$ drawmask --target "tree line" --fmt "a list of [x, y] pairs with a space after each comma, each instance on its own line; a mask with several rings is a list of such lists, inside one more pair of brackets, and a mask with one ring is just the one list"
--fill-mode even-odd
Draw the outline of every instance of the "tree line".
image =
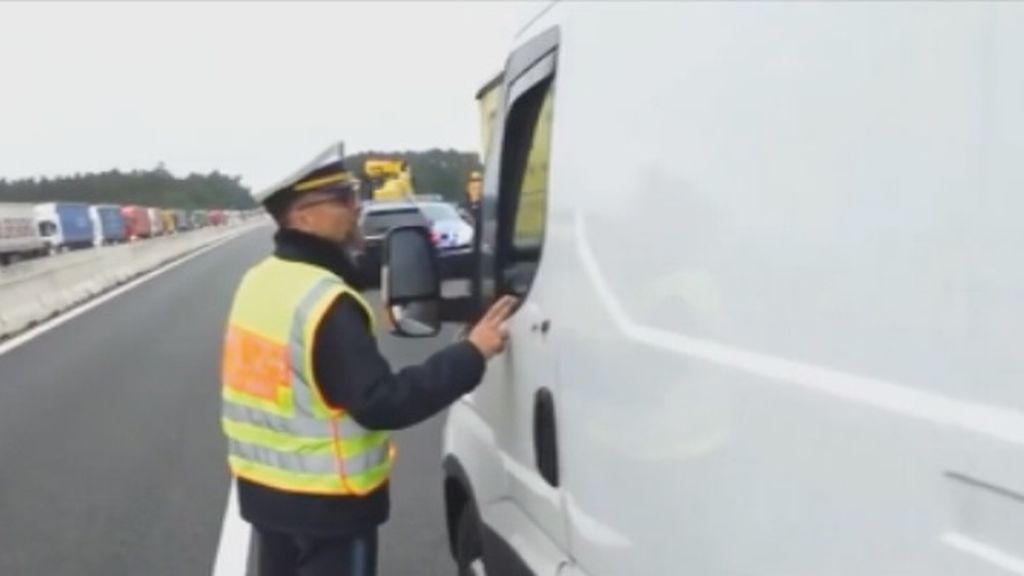
[[161, 166], [152, 170], [124, 172], [113, 170], [100, 173], [75, 174], [71, 176], [45, 177], [8, 181], [0, 178], [0, 201], [37, 203], [56, 201], [81, 202], [92, 204], [134, 204], [164, 208], [205, 209], [221, 208], [234, 209], [248, 209], [256, 206], [248, 189], [240, 183], [240, 177], [227, 175], [214, 171], [208, 174], [192, 174], [182, 178], [174, 176]]
[[[185, 177], [176, 177], [161, 165], [153, 170], [115, 171], [13, 180], [0, 179], [0, 202], [22, 202], [37, 203], [57, 201], [69, 201], [93, 204], [133, 204], [166, 208], [199, 209], [225, 208], [230, 209], [249, 209], [255, 206], [250, 189], [240, 183], [241, 178], [214, 171], [208, 174], [191, 174]], [[439, 195], [450, 201], [461, 203], [465, 201], [466, 184], [472, 171], [482, 169], [476, 153], [451, 150], [431, 149], [424, 151], [370, 151], [354, 154], [346, 158], [347, 165], [360, 179], [365, 179], [364, 166], [367, 159], [400, 159], [409, 163], [416, 193]]]

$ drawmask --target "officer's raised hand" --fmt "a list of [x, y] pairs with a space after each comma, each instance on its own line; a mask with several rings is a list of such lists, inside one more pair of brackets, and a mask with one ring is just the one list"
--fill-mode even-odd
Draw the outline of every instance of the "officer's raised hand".
[[504, 296], [494, 303], [479, 322], [475, 325], [468, 335], [468, 339], [481, 353], [487, 360], [502, 352], [505, 348], [508, 337], [508, 333], [504, 323], [513, 312], [518, 300], [512, 296]]

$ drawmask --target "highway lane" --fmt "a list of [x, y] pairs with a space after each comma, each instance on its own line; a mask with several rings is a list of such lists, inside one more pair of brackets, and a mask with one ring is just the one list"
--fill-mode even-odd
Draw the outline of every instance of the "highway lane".
[[[0, 574], [92, 574], [209, 575], [217, 549], [229, 482], [224, 463], [224, 443], [219, 427], [219, 362], [222, 331], [231, 295], [243, 271], [271, 250], [269, 227], [235, 239], [141, 285], [0, 356]], [[439, 466], [440, 419], [398, 434], [401, 453], [394, 480], [392, 521], [382, 532], [381, 575], [455, 573], [445, 547]], [[396, 366], [421, 360], [445, 340], [439, 339], [412, 341], [383, 337], [381, 346]]]

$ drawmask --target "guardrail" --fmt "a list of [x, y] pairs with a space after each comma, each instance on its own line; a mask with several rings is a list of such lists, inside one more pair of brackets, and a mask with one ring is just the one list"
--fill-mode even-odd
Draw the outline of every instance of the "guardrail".
[[0, 274], [0, 338], [12, 336], [40, 322], [48, 319], [108, 290], [212, 243], [250, 230], [265, 223], [266, 219], [256, 219], [232, 226], [208, 228], [140, 242], [69, 253], [55, 257], [21, 263], [4, 269]]

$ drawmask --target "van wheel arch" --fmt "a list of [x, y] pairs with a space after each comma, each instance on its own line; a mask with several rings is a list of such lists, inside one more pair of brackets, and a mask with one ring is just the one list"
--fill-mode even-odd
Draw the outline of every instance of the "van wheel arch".
[[[459, 461], [452, 455], [447, 455], [443, 461], [446, 516], [451, 556], [458, 564], [459, 558], [459, 547], [466, 544], [478, 546], [482, 567], [496, 569], [493, 565], [488, 567], [487, 558], [495, 557], [500, 574], [512, 574], [524, 576], [536, 576], [518, 553], [495, 532], [482, 522], [477, 507], [477, 500], [467, 474]], [[466, 538], [470, 535], [466, 530], [471, 524], [475, 529], [474, 538]], [[478, 570], [469, 572], [478, 575]]]
[[453, 558], [456, 558], [459, 523], [464, 508], [468, 505], [475, 505], [475, 498], [472, 486], [462, 465], [454, 455], [447, 455], [443, 461], [446, 522], [450, 552]]

